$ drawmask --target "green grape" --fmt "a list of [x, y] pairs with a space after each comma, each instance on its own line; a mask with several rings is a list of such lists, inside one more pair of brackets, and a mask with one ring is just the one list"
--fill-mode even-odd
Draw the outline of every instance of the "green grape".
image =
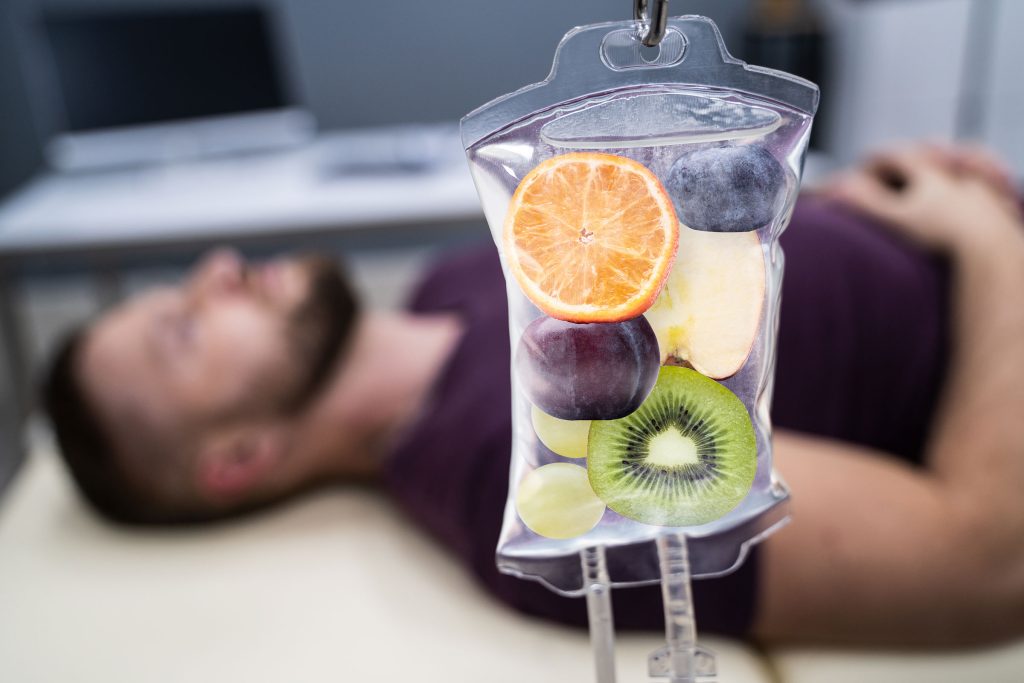
[[605, 505], [593, 492], [585, 468], [569, 463], [553, 463], [541, 467], [528, 473], [520, 483], [516, 496], [516, 507], [520, 517], [526, 526], [539, 535], [557, 539], [568, 539], [584, 534], [597, 525], [605, 511]]
[[591, 420], [565, 420], [554, 417], [544, 412], [536, 406], [532, 406], [532, 421], [536, 434], [544, 445], [553, 452], [561, 456], [571, 458], [585, 458], [587, 453], [588, 438], [591, 424]]

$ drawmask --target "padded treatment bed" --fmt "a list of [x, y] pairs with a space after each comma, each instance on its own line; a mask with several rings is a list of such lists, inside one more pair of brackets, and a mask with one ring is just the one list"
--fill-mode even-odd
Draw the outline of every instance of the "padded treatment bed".
[[[37, 446], [0, 504], [0, 680], [16, 683], [148, 683], [214, 681], [388, 682], [410, 678], [426, 682], [593, 681], [587, 634], [523, 617], [492, 601], [451, 558], [407, 521], [387, 499], [371, 491], [352, 489], [322, 492], [291, 505], [247, 519], [197, 530], [137, 531], [113, 527], [97, 519], [82, 503], [45, 438]], [[761, 652], [743, 643], [710, 637], [702, 641], [718, 653], [721, 683], [961, 682], [967, 680], [1010, 683], [1024, 680], [1024, 644], [945, 654], [910, 654], [787, 648]], [[660, 634], [620, 636], [617, 651], [620, 682], [646, 681], [646, 654], [661, 644]]]
[[[56, 455], [44, 446], [32, 454], [0, 505], [0, 680], [13, 683], [146, 683], [216, 681], [274, 682], [389, 682], [406, 679], [443, 682], [591, 681], [594, 676], [587, 633], [524, 618], [490, 599], [458, 565], [379, 494], [360, 490], [324, 492], [266, 514], [197, 530], [139, 531], [116, 528], [98, 520], [77, 496]], [[732, 683], [770, 683], [766, 665], [753, 649], [742, 644], [709, 638], [706, 643], [719, 653], [722, 680]], [[646, 681], [646, 655], [661, 644], [659, 635], [623, 637], [618, 648], [621, 682]]]

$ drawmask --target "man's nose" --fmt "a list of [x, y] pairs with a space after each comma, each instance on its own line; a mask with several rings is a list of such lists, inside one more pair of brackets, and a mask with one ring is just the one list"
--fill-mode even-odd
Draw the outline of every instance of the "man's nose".
[[221, 248], [207, 254], [196, 268], [189, 282], [189, 288], [192, 294], [205, 297], [237, 292], [244, 288], [245, 280], [245, 260], [235, 249]]

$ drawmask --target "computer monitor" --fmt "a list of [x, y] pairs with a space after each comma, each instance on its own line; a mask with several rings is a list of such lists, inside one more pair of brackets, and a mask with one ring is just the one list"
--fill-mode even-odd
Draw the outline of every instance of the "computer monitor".
[[312, 118], [297, 106], [289, 92], [275, 46], [270, 19], [261, 6], [206, 7], [144, 10], [68, 10], [44, 12], [41, 25], [51, 82], [55, 87], [57, 133], [46, 150], [52, 163], [63, 169], [150, 162], [292, 144], [308, 137], [312, 129]]

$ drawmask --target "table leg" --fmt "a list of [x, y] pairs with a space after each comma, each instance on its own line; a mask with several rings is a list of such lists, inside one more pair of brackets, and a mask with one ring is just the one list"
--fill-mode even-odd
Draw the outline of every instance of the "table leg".
[[19, 420], [25, 417], [28, 409], [27, 392], [28, 371], [18, 307], [18, 296], [17, 285], [13, 274], [5, 264], [0, 261], [0, 346], [3, 350], [4, 373], [9, 379], [9, 383], [16, 414]]
[[12, 477], [24, 456], [24, 438], [23, 429], [28, 407], [26, 384], [28, 375], [18, 315], [16, 282], [12, 272], [4, 263], [0, 261], [0, 352], [0, 392], [9, 393], [9, 399], [0, 403], [0, 492]]

